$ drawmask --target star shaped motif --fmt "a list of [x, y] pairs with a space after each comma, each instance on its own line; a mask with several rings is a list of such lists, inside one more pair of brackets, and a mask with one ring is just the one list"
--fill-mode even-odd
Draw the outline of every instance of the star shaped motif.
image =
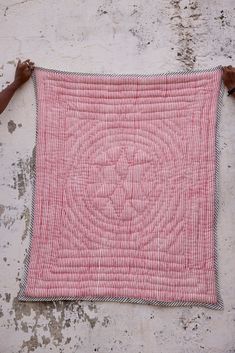
[[150, 200], [150, 196], [153, 191], [156, 179], [154, 165], [150, 156], [142, 150], [138, 150], [134, 147], [124, 146], [111, 148], [107, 151], [97, 155], [92, 161], [90, 165], [91, 169], [89, 173], [89, 181], [87, 189], [94, 207], [100, 211], [108, 217], [112, 217], [119, 218], [123, 220], [130, 220], [142, 213], [149, 206]]

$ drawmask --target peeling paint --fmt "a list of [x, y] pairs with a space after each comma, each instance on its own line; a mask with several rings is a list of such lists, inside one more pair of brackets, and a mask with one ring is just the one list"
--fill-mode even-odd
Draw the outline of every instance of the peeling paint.
[[0, 311], [0, 318], [4, 316], [3, 311], [1, 306]]
[[25, 228], [22, 235], [22, 241], [24, 241], [28, 233], [30, 222], [30, 212], [28, 207], [25, 207], [23, 212], [21, 216], [21, 219], [24, 219], [25, 223]]
[[25, 322], [21, 321], [21, 330], [26, 333], [27, 333], [29, 329], [28, 328], [28, 324]]
[[[139, 54], [145, 50], [150, 44], [154, 42], [155, 34], [154, 30], [150, 30], [150, 25], [149, 23], [144, 21], [144, 15], [143, 17], [144, 11], [144, 7], [141, 5], [133, 5], [133, 10], [131, 11], [130, 16], [134, 16], [135, 18], [135, 25], [130, 28], [129, 31], [137, 40], [137, 49]], [[153, 23], [152, 21], [151, 26]]]
[[103, 319], [102, 326], [104, 327], [108, 327], [110, 323], [110, 317], [109, 316], [105, 316]]
[[24, 196], [29, 179], [31, 182], [33, 178], [34, 168], [35, 159], [34, 156], [35, 150], [33, 150], [33, 154], [32, 157], [28, 157], [25, 159], [19, 159], [17, 163], [18, 171], [17, 175], [17, 179], [18, 197], [19, 199]]
[[[21, 5], [25, 3], [33, 1], [34, 0], [23, 0], [23, 1], [12, 3], [14, 4], [9, 5], [5, 8], [4, 15], [6, 18], [9, 9], [19, 5]], [[8, 61], [8, 63], [11, 63], [11, 61]]]
[[4, 205], [0, 205], [0, 216], [4, 213], [5, 209], [5, 206]]
[[182, 0], [173, 0], [169, 3], [173, 6], [173, 14], [171, 18], [173, 28], [177, 31], [179, 38], [179, 43], [178, 47], [176, 60], [180, 61], [187, 69], [193, 69], [196, 61], [196, 54], [194, 38], [194, 34], [195, 22], [199, 20], [202, 15], [199, 9], [198, 1], [191, 1], [189, 7], [181, 7]]
[[[56, 302], [41, 302], [35, 303], [25, 302], [21, 302], [16, 298], [14, 298], [12, 304], [12, 315], [14, 315], [14, 320], [15, 330], [17, 331], [21, 330], [30, 334], [31, 335], [29, 339], [23, 341], [21, 349], [27, 348], [29, 353], [30, 352], [37, 347], [45, 346], [52, 342], [55, 347], [60, 346], [62, 343], [67, 344], [71, 341], [64, 335], [65, 330], [78, 323], [88, 323], [89, 327], [92, 329], [99, 323], [98, 316], [91, 316], [91, 313], [96, 313], [97, 311], [96, 304], [92, 303], [84, 304], [85, 303], [60, 301]], [[105, 316], [102, 321], [102, 326], [107, 327], [110, 322], [110, 317]], [[38, 328], [42, 329], [49, 334], [49, 337], [44, 335], [43, 340], [38, 334]]]
[[49, 337], [45, 337], [43, 334], [42, 338], [42, 342], [44, 346], [47, 346], [50, 342], [50, 338]]
[[70, 343], [71, 341], [71, 337], [67, 337], [66, 342], [65, 340], [65, 345]]
[[42, 345], [38, 340], [37, 334], [35, 332], [34, 335], [31, 336], [29, 340], [23, 340], [23, 341], [21, 348], [22, 352], [23, 351], [25, 347], [27, 349], [27, 353], [29, 353], [35, 351], [38, 347], [42, 347]]
[[18, 183], [17, 181], [18, 187], [18, 198], [20, 198], [24, 195], [26, 191], [26, 187], [25, 182], [26, 184], [25, 176], [23, 172], [22, 172], [17, 175], [18, 179]]
[[[7, 64], [16, 66], [16, 62], [13, 60], [9, 60], [11, 61], [7, 61]], [[8, 7], [7, 8], [8, 10]]]
[[99, 15], [100, 16], [107, 14], [109, 13], [101, 7], [103, 6], [100, 6], [97, 11], [97, 12]]
[[8, 123], [8, 132], [12, 134], [15, 130], [16, 129], [16, 125], [14, 121], [12, 120], [11, 119]]
[[11, 294], [9, 293], [5, 293], [5, 299], [7, 303], [9, 303], [11, 298]]
[[93, 312], [97, 313], [97, 307], [96, 303], [92, 302], [90, 303], [88, 303], [88, 307], [90, 311], [95, 311]]
[[17, 208], [15, 207], [10, 206], [0, 205], [0, 225], [4, 225], [5, 228], [10, 229], [11, 227], [14, 223], [16, 219], [17, 215]]

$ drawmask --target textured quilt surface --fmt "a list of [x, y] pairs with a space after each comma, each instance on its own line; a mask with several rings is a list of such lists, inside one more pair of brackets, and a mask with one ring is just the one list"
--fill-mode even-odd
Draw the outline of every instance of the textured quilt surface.
[[37, 126], [35, 184], [33, 202], [33, 215], [30, 249], [20, 299], [25, 300], [47, 300], [83, 298], [87, 299], [123, 301], [169, 305], [205, 305], [216, 307], [219, 301], [216, 281], [215, 226], [216, 125], [217, 108], [221, 84], [221, 69], [217, 68], [206, 71], [145, 76], [131, 75], [101, 75], [68, 73], [36, 68], [34, 75], [37, 99]]

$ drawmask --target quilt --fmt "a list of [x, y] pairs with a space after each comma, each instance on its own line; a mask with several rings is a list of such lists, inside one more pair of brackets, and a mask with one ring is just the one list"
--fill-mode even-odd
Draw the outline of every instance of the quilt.
[[218, 309], [222, 307], [218, 286], [216, 243], [216, 225], [218, 198], [218, 131], [220, 103], [222, 95], [221, 66], [212, 69], [151, 75], [85, 74], [35, 68], [34, 78], [37, 105], [36, 154], [29, 251], [26, 261], [26, 268], [19, 296], [20, 300], [71, 300], [75, 299], [126, 302], [172, 306], [185, 305], [200, 305]]

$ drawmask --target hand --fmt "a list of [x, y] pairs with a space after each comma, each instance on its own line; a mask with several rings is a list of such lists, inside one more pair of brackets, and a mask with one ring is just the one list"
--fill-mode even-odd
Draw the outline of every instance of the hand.
[[235, 68], [230, 65], [231, 66], [223, 67], [223, 73], [222, 78], [224, 82], [225, 85], [228, 89], [229, 90], [235, 87]]
[[19, 59], [16, 69], [15, 74], [15, 78], [14, 83], [15, 83], [17, 87], [19, 87], [27, 81], [30, 77], [34, 69], [34, 63], [28, 59], [22, 62]]

